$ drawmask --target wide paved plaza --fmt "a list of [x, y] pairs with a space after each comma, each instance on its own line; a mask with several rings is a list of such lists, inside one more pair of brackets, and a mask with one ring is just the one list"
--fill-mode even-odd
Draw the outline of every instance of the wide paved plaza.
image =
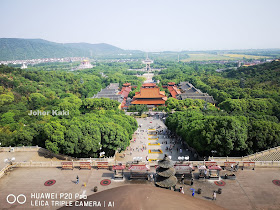
[[[163, 159], [165, 153], [172, 158], [171, 159], [175, 161], [178, 160], [178, 157], [185, 157], [189, 156], [192, 161], [193, 159], [193, 155], [190, 151], [185, 149], [181, 141], [177, 141], [173, 136], [173, 138], [168, 135], [169, 131], [164, 123], [157, 114], [152, 117], [142, 118], [137, 118], [137, 120], [139, 127], [133, 136], [130, 145], [127, 150], [120, 153], [116, 155], [116, 160], [125, 162], [132, 161], [134, 157], [142, 157], [142, 161], [144, 162], [148, 160], [149, 162], [158, 160]], [[149, 153], [149, 150], [159, 150], [159, 148], [162, 152], [161, 154], [153, 153]], [[154, 131], [158, 133], [155, 135], [150, 135], [148, 134]]]
[[[75, 168], [74, 170], [62, 170], [58, 168], [17, 168], [0, 179], [0, 197], [1, 209], [16, 209], [21, 208], [30, 209], [38, 209], [38, 206], [31, 206], [31, 200], [34, 204], [35, 199], [31, 199], [31, 193], [54, 193], [60, 195], [72, 194], [87, 195], [94, 194], [93, 190], [95, 186], [99, 187], [97, 192], [123, 185], [132, 184], [154, 185], [152, 182], [141, 180], [128, 180], [128, 172], [125, 173], [126, 181], [114, 181], [113, 176], [113, 172], [105, 169], [80, 170]], [[194, 194], [198, 198], [208, 200], [228, 209], [236, 210], [245, 209], [279, 209], [280, 203], [280, 187], [272, 183], [272, 180], [279, 179], [280, 169], [262, 168], [257, 168], [254, 170], [238, 170], [236, 180], [222, 180], [226, 183], [225, 186], [218, 186], [212, 181], [203, 179], [199, 180], [195, 179], [193, 186], [178, 183], [177, 188], [183, 186], [185, 192], [185, 196], [190, 196], [192, 191], [189, 189], [193, 188], [196, 190], [199, 188], [203, 189], [201, 194]], [[13, 204], [8, 204], [6, 199], [9, 194], [13, 194], [17, 196], [23, 193], [26, 197], [26, 203], [21, 205], [17, 203]], [[218, 188], [222, 188], [222, 193], [217, 195], [217, 201], [211, 201], [213, 190], [218, 190]], [[56, 180], [55, 184], [51, 186], [45, 186], [44, 183], [48, 180]], [[100, 182], [107, 179], [110, 180], [110, 184], [106, 186], [102, 186]], [[58, 207], [47, 206], [42, 209], [57, 209]], [[79, 184], [75, 184], [77, 174], [79, 177]], [[67, 201], [67, 199], [63, 198], [56, 200]], [[226, 171], [222, 171], [221, 175], [225, 175]], [[50, 205], [52, 200], [48, 199]], [[9, 201], [13, 201], [11, 197]], [[197, 170], [193, 173], [198, 173]]]

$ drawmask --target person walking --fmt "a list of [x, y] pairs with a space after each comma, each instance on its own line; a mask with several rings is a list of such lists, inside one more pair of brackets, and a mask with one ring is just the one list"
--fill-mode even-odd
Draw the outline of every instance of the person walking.
[[79, 182], [79, 178], [77, 174], [76, 180], [76, 184], [80, 183]]
[[150, 177], [150, 181], [153, 182], [153, 174], [151, 172]]
[[214, 191], [213, 194], [213, 199], [211, 200], [216, 200], [216, 191]]
[[235, 171], [237, 172], [239, 168], [239, 163], [237, 163], [237, 165], [235, 167]]
[[179, 189], [180, 193], [184, 194], [184, 192], [183, 187], [180, 187], [180, 191]]
[[193, 184], [193, 177], [191, 180], [191, 187]]
[[181, 183], [184, 184], [184, 177], [185, 179], [184, 175], [184, 173], [181, 178]]
[[192, 196], [194, 197], [195, 193], [194, 189], [192, 192]]

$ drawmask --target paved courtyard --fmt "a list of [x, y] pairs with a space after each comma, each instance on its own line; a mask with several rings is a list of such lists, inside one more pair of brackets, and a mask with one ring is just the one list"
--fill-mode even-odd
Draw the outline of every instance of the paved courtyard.
[[[171, 160], [178, 160], [179, 155], [183, 157], [189, 156], [192, 161], [193, 159], [193, 154], [189, 151], [183, 148], [183, 146], [179, 140], [176, 144], [175, 138], [168, 137], [168, 130], [163, 121], [158, 118], [160, 117], [156, 116], [144, 118], [137, 118], [138, 125], [141, 125], [134, 134], [129, 147], [124, 151], [116, 155], [116, 160], [125, 162], [129, 161], [133, 161], [133, 157], [142, 157], [142, 161], [152, 160], [163, 159], [165, 153], [173, 159]], [[162, 150], [163, 154], [157, 154], [149, 153], [149, 151], [154, 149], [158, 149]], [[153, 136], [148, 134], [151, 133], [156, 130], [158, 134]], [[159, 146], [154, 144], [159, 143]], [[149, 143], [153, 144], [155, 145], [149, 145]], [[163, 131], [160, 134], [159, 131]], [[152, 140], [153, 138], [158, 140]], [[169, 149], [172, 147], [172, 150]]]
[[[151, 182], [143, 180], [137, 180], [113, 181], [113, 172], [105, 169], [79, 170], [75, 168], [74, 170], [62, 170], [58, 168], [18, 168], [0, 179], [0, 197], [1, 209], [20, 208], [27, 208], [38, 209], [38, 206], [31, 206], [31, 200], [35, 204], [35, 199], [31, 199], [31, 193], [43, 193], [72, 194], [73, 196], [77, 193], [80, 195], [84, 194], [89, 195], [94, 194], [93, 189], [97, 185], [98, 191], [102, 191], [111, 188], [123, 185], [132, 184], [154, 185]], [[280, 187], [271, 182], [275, 179], [280, 179], [280, 169], [264, 168], [261, 169], [257, 168], [254, 170], [237, 171], [237, 180], [224, 180], [227, 185], [219, 187], [213, 181], [207, 180], [199, 180], [195, 179], [193, 186], [178, 183], [177, 188], [183, 186], [186, 195], [191, 195], [191, 188], [197, 189], [202, 188], [202, 194], [195, 194], [195, 197], [208, 200], [228, 209], [236, 210], [245, 209], [279, 209], [280, 203]], [[25, 194], [27, 202], [21, 205], [17, 203], [13, 204], [8, 204], [6, 199], [9, 194], [19, 195], [20, 194]], [[222, 193], [217, 195], [217, 201], [211, 201], [213, 190], [218, 190], [218, 188], [222, 188]], [[105, 186], [100, 185], [100, 181], [108, 178], [112, 184]], [[55, 184], [51, 186], [45, 186], [44, 183], [48, 180], [56, 180]], [[59, 206], [49, 206], [42, 209], [57, 209]], [[80, 184], [75, 184], [77, 174], [79, 176]], [[48, 202], [51, 204], [52, 199], [40, 199]], [[69, 201], [63, 198], [56, 200], [65, 201]], [[222, 175], [227, 172], [222, 170]], [[128, 172], [124, 175], [128, 178]], [[10, 201], [14, 200], [10, 197]], [[75, 200], [72, 198], [68, 200]]]
[[[36, 199], [31, 199], [31, 193], [54, 193], [60, 195], [60, 193], [69, 194], [73, 196], [77, 193], [80, 195], [84, 194], [87, 195], [94, 193], [93, 189], [96, 185], [99, 191], [119, 186], [124, 184], [124, 182], [117, 181], [113, 181], [113, 172], [103, 169], [98, 170], [94, 169], [90, 170], [81, 170], [77, 169], [71, 170], [62, 170], [58, 168], [17, 168], [5, 176], [0, 179], [0, 209], [9, 208], [29, 208], [38, 209], [38, 206], [31, 206], [31, 202], [32, 200], [34, 205]], [[21, 205], [16, 202], [15, 204], [7, 204], [6, 197], [10, 194], [18, 195], [23, 193], [26, 197], [27, 201], [25, 204]], [[108, 179], [112, 180], [111, 185], [105, 186], [101, 186], [100, 181], [104, 179]], [[50, 209], [57, 209], [58, 207], [51, 206], [52, 199], [40, 199], [48, 202], [50, 206], [45, 207], [43, 208]], [[57, 182], [51, 186], [45, 186], [44, 183], [48, 180], [54, 180]], [[75, 183], [77, 175], [79, 178], [79, 184]], [[66, 201], [69, 199], [62, 198], [64, 199], [53, 199], [56, 200]], [[9, 201], [14, 201], [11, 197]], [[69, 200], [75, 200], [74, 198]]]

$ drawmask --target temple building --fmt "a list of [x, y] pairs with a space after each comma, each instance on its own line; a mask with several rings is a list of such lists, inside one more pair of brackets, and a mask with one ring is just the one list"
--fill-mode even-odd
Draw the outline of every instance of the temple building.
[[157, 87], [155, 83], [144, 83], [143, 85], [142, 83], [142, 88], [153, 88]]
[[127, 104], [126, 106], [127, 103], [127, 99], [129, 94], [131, 90], [131, 83], [124, 83], [122, 87], [122, 89], [118, 94], [122, 96], [123, 97], [123, 101], [122, 101], [121, 106], [122, 110], [124, 108], [128, 108]]
[[88, 61], [90, 60], [83, 60], [79, 66], [78, 65], [77, 70], [82, 69], [86, 69], [93, 68], [93, 65]]
[[180, 91], [181, 93], [175, 97], [178, 98], [176, 99], [183, 100], [187, 98], [192, 99], [200, 99], [210, 103], [215, 104], [216, 102], [213, 97], [207, 94], [208, 93], [203, 93], [198, 89], [194, 87], [191, 83], [187, 82], [181, 82], [179, 85]]
[[127, 98], [129, 94], [129, 93], [131, 90], [131, 83], [124, 83], [121, 90], [118, 94], [121, 95], [125, 98]]
[[165, 105], [165, 100], [166, 102], [167, 98], [164, 91], [160, 91], [160, 88], [155, 85], [157, 84], [151, 83], [147, 83], [143, 84], [140, 90], [140, 92], [136, 92], [131, 103], [133, 105], [137, 105], [144, 104], [149, 106], [150, 107], [160, 106]]
[[153, 62], [154, 61], [150, 59], [149, 60], [148, 55], [146, 59], [141, 62], [146, 65], [145, 70], [146, 71], [150, 72], [151, 70], [151, 65]]
[[27, 64], [25, 63], [23, 63], [21, 67], [21, 69], [27, 69]]
[[119, 83], [110, 83], [110, 85], [109, 85], [104, 89], [103, 89], [92, 98], [108, 98], [112, 100], [115, 100], [121, 103], [122, 102], [124, 97], [122, 95], [118, 94], [119, 92], [118, 87], [119, 89]]
[[175, 98], [180, 94], [181, 94], [180, 90], [179, 90], [174, 82], [169, 82], [168, 85], [168, 87], [167, 87], [172, 97]]

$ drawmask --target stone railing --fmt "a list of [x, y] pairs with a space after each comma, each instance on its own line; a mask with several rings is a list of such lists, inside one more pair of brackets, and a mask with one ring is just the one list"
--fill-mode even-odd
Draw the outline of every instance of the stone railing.
[[21, 147], [0, 147], [0, 152], [34, 152], [38, 151], [41, 147], [35, 146], [23, 146]]
[[16, 164], [11, 164], [13, 165], [8, 164], [10, 165], [7, 165], [3, 168], [1, 169], [0, 174], [0, 178], [4, 176], [6, 173], [8, 171], [13, 168], [17, 166]]
[[93, 161], [91, 160], [100, 161], [110, 161], [115, 158], [114, 157], [104, 158], [90, 158], [92, 157], [86, 158], [77, 158], [61, 154], [55, 154], [44, 148], [43, 148], [36, 146], [24, 146], [20, 147], [0, 147], [0, 152], [38, 152], [39, 154], [50, 158], [50, 157], [54, 157], [60, 160], [75, 161]]
[[90, 164], [92, 167], [96, 167], [97, 166], [97, 162], [108, 162], [108, 165], [111, 166], [118, 164], [120, 162], [115, 162], [114, 159], [104, 159], [100, 158], [100, 160], [92, 160], [94, 159], [88, 160], [74, 161], [52, 161], [38, 162], [32, 161], [20, 162], [16, 162], [16, 166], [14, 167], [30, 167], [39, 168], [43, 167], [48, 168], [58, 168], [62, 167], [62, 162], [72, 162], [74, 168], [77, 167], [77, 169], [80, 165], [80, 162], [90, 162]]
[[230, 161], [245, 161], [245, 159], [241, 157], [215, 157], [211, 156], [213, 157], [208, 157], [208, 161], [218, 161], [222, 162], [223, 160], [223, 162]]
[[[39, 162], [29, 161], [27, 162], [16, 162], [16, 164], [12, 167], [39, 167], [37, 168], [44, 167], [56, 167], [58, 168], [62, 166], [61, 162], [66, 162], [64, 161], [53, 161]], [[255, 163], [255, 167], [280, 167], [280, 161], [252, 161]], [[105, 159], [96, 160], [91, 159], [93, 160], [89, 161], [88, 161], [92, 167], [96, 167], [97, 166], [97, 162], [108, 162], [108, 165], [111, 166], [121, 163], [125, 165], [128, 163], [133, 163], [131, 162], [125, 162], [115, 161], [112, 159], [103, 160]], [[205, 162], [210, 163], [210, 162], [214, 162], [218, 165], [220, 166], [224, 166], [226, 161], [186, 161], [184, 162], [175, 162], [178, 164], [192, 164], [193, 166], [204, 165], [205, 165]], [[138, 164], [147, 164], [151, 166], [152, 167], [158, 165], [156, 160], [155, 162], [143, 162]], [[74, 167], [78, 167], [80, 166], [80, 162], [86, 162], [84, 161], [72, 161]], [[230, 160], [230, 162], [234, 162], [239, 163], [239, 166], [242, 167], [244, 162], [249, 162], [247, 161], [234, 161]]]

